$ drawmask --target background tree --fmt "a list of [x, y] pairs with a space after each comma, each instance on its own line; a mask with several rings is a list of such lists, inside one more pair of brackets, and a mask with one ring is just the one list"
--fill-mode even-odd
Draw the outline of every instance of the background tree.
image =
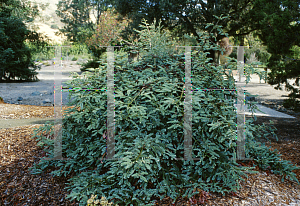
[[39, 6], [41, 10], [43, 10], [50, 4], [35, 3], [25, 0], [1, 0], [0, 4], [1, 6], [1, 8], [10, 8], [11, 10], [11, 15], [16, 17], [20, 19], [25, 23], [29, 23], [34, 21], [33, 20], [37, 17], [40, 16], [39, 9], [38, 10]]
[[119, 36], [122, 30], [126, 29], [125, 28], [128, 24], [128, 20], [121, 20], [123, 21], [118, 20], [118, 15], [114, 9], [108, 9], [107, 11], [102, 14], [97, 25], [95, 33], [85, 41], [88, 46], [96, 50], [103, 49], [98, 47], [100, 46], [115, 45], [119, 42], [120, 44], [121, 39]]
[[[300, 98], [299, 89], [293, 86], [299, 86], [300, 72], [300, 54], [299, 49], [300, 37], [299, 33], [300, 29], [300, 0], [282, 1], [274, 1], [270, 2], [265, 0], [259, 0], [255, 2], [256, 12], [252, 14], [257, 20], [260, 19], [259, 23], [257, 26], [258, 30], [257, 34], [263, 42], [266, 45], [271, 56], [269, 60], [268, 67], [271, 68], [271, 72], [268, 78], [268, 83], [272, 85], [278, 84], [277, 85], [276, 89], [281, 89], [280, 85], [284, 83], [287, 90], [292, 92], [289, 95], [289, 99], [285, 101], [284, 106], [300, 111], [300, 102], [296, 99]], [[292, 86], [287, 79], [295, 78], [295, 82]]]
[[[162, 1], [154, 0], [141, 2], [137, 0], [116, 0], [113, 5], [121, 15], [128, 15], [128, 18], [132, 19], [133, 23], [129, 25], [131, 32], [134, 28], [139, 30], [138, 26], [142, 18], [145, 18], [148, 22], [153, 23], [154, 18], [162, 20], [163, 27], [168, 29], [181, 38], [187, 33], [193, 35], [199, 43], [200, 36], [197, 31], [200, 30], [211, 32], [216, 34], [209, 40], [215, 44], [226, 36], [218, 33], [216, 27], [206, 27], [205, 24], [216, 25], [221, 25], [226, 33], [230, 36], [242, 37], [254, 30], [251, 27], [251, 17], [248, 12], [253, 8], [253, 4], [254, 0], [249, 0], [237, 1], [233, 0], [229, 1], [207, 1], [205, 2], [200, 0], [192, 1], [188, 0], [178, 1], [172, 1], [172, 4], [168, 1]], [[217, 61], [219, 55], [215, 55], [216, 51], [210, 50], [209, 57]], [[230, 17], [219, 19], [214, 17], [222, 15], [227, 15]]]
[[[107, 48], [105, 47], [101, 47], [99, 46], [116, 45], [120, 45], [122, 41], [120, 34], [128, 24], [128, 19], [120, 19], [119, 15], [114, 9], [108, 8], [107, 11], [103, 12], [99, 20], [99, 21], [95, 27], [95, 31], [94, 32], [90, 30], [89, 31], [85, 30], [81, 30], [82, 35], [86, 34], [85, 31], [88, 33], [85, 38], [84, 45], [85, 43], [93, 55], [93, 60], [88, 61], [88, 62], [84, 64], [80, 71], [84, 71], [88, 68], [99, 68], [99, 60], [101, 57], [101, 55], [105, 53]], [[116, 50], [120, 50], [122, 48], [116, 48]]]
[[[37, 72], [35, 71], [38, 67], [34, 65], [33, 61], [31, 58], [31, 51], [25, 44], [25, 40], [35, 41], [41, 43], [41, 36], [34, 31], [28, 30], [25, 24], [32, 21], [34, 17], [38, 15], [37, 7], [31, 7], [31, 5], [26, 2], [15, 0], [10, 0], [1, 2], [0, 13], [0, 37], [1, 41], [0, 50], [0, 61], [1, 65], [0, 70], [0, 81], [20, 80], [24, 80], [29, 81], [37, 80]], [[23, 10], [24, 12], [20, 14]]]
[[[258, 62], [264, 67], [266, 67], [267, 64], [271, 55], [271, 54], [267, 52], [267, 46], [263, 45], [263, 43], [258, 36], [253, 33], [255, 32], [251, 32], [250, 34], [245, 36], [244, 41], [244, 45], [247, 46], [252, 46], [248, 48], [246, 46], [245, 50], [245, 54], [244, 52], [245, 57], [245, 61], [247, 64], [253, 62], [254, 59], [256, 63], [257, 62]], [[237, 57], [237, 47], [235, 47], [234, 46], [233, 51], [230, 55], [230, 57], [235, 58]], [[240, 42], [239, 39], [235, 38], [231, 38], [232, 43], [230, 44], [235, 45], [239, 45]]]
[[61, 1], [57, 4], [57, 8], [56, 13], [60, 18], [61, 16], [61, 22], [65, 23], [67, 25], [63, 28], [59, 30], [62, 34], [63, 32], [71, 42], [79, 42], [80, 38], [78, 36], [80, 26], [81, 27], [90, 28], [91, 26], [90, 12], [91, 8], [91, 4], [89, 0], [69, 0], [65, 1]]
[[91, 1], [92, 4], [94, 9], [93, 9], [97, 23], [100, 21], [101, 14], [108, 9], [110, 4], [113, 1], [107, 0], [94, 0], [96, 1]]
[[93, 32], [95, 32], [95, 26], [97, 23], [92, 22], [91, 13], [96, 13], [96, 17], [97, 22], [99, 22], [101, 14], [109, 8], [109, 0], [97, 0], [93, 1], [87, 0], [67, 0], [65, 1], [61, 1], [57, 4], [57, 8], [56, 13], [61, 19], [61, 20], [66, 26], [58, 31], [63, 34], [67, 37], [69, 41], [74, 42], [79, 42], [83, 43], [86, 37], [90, 37]]

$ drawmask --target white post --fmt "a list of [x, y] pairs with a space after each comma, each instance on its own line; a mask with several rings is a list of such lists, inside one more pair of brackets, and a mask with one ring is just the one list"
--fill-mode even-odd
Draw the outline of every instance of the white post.
[[[177, 46], [178, 47], [184, 47], [185, 49], [185, 87], [184, 85], [185, 90], [184, 111], [184, 160], [194, 160], [198, 158], [192, 158], [192, 107], [192, 94], [191, 73], [191, 48], [192, 46]], [[181, 158], [176, 158], [176, 160], [179, 160], [183, 158]], [[194, 46], [192, 47], [201, 47], [199, 46]]]
[[116, 160], [116, 158], [114, 158], [115, 152], [115, 138], [114, 140], [115, 134], [115, 122], [114, 118], [115, 114], [114, 107], [115, 109], [114, 88], [114, 47], [122, 47], [120, 46], [99, 46], [102, 47], [107, 47], [107, 98], [107, 156], [106, 160]]
[[[245, 94], [244, 89], [241, 87], [245, 87], [244, 81], [243, 84], [237, 88], [237, 151], [236, 155], [239, 160], [245, 159]], [[242, 83], [242, 76], [244, 80], [244, 76], [245, 78], [244, 71], [244, 46], [238, 46], [237, 59], [237, 66], [239, 77], [239, 83]]]
[[115, 133], [114, 110], [115, 105], [114, 102], [114, 47], [110, 46], [108, 47], [107, 48], [107, 66], [108, 64], [107, 71], [107, 159], [113, 159], [114, 155], [115, 155], [115, 141], [114, 136], [115, 138]]
[[191, 46], [185, 46], [185, 90], [184, 111], [184, 159], [187, 160], [191, 160], [192, 158], [192, 107], [192, 95], [191, 86], [192, 88], [191, 81]]
[[[44, 159], [53, 160], [62, 160], [66, 159], [62, 157], [62, 57], [62, 53], [61, 51], [62, 47], [71, 47], [69, 46], [46, 46], [49, 47], [54, 47], [55, 53], [54, 64], [54, 112], [55, 116], [54, 125], [54, 158], [46, 158]], [[60, 60], [60, 66], [57, 64], [59, 58]], [[58, 60], [56, 64], [55, 60]]]

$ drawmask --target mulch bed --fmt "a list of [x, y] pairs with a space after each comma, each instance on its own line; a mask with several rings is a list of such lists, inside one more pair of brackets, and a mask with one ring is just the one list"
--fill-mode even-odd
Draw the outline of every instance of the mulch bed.
[[[271, 120], [275, 123], [273, 124], [277, 129], [276, 133], [278, 137], [278, 141], [274, 138], [268, 138], [272, 141], [270, 142], [265, 142], [266, 146], [271, 146], [273, 150], [277, 149], [282, 156], [282, 160], [283, 159], [291, 161], [291, 163], [295, 164], [300, 165], [300, 160], [299, 156], [300, 152], [300, 116], [297, 116], [297, 118], [293, 119], [269, 117], [257, 117], [257, 121], [253, 123], [256, 124], [261, 124], [265, 123], [265, 125], [270, 125], [269, 119], [270, 120]], [[298, 179], [300, 182], [300, 170], [295, 170], [294, 173], [296, 173]]]
[[35, 140], [31, 139], [31, 134], [33, 134], [33, 129], [40, 126], [35, 125], [33, 126], [27, 126], [5, 129], [0, 130], [1, 143], [0, 148], [1, 153], [0, 156], [0, 205], [53, 205], [79, 205], [65, 199], [67, 191], [63, 189], [66, 186], [63, 184], [67, 182], [67, 178], [54, 178], [49, 174], [51, 171], [47, 171], [40, 175], [32, 175], [28, 169], [33, 166], [34, 163], [38, 163], [41, 157], [46, 156], [43, 150], [37, 146]]
[[[22, 206], [37, 205], [80, 205], [76, 200], [71, 202], [65, 198], [70, 193], [64, 189], [65, 185], [72, 176], [62, 177], [54, 177], [49, 173], [53, 170], [49, 169], [40, 175], [33, 175], [29, 173], [28, 168], [32, 167], [34, 163], [38, 163], [41, 157], [45, 156], [44, 150], [37, 146], [35, 140], [31, 139], [31, 134], [33, 133], [33, 129], [39, 127], [39, 125], [28, 126], [18, 127], [0, 130], [0, 205], [18, 205]], [[269, 119], [273, 120], [276, 127], [279, 140], [268, 144], [279, 151], [283, 159], [288, 160], [295, 164], [300, 165], [300, 160], [299, 156], [300, 148], [300, 123], [299, 118], [295, 119], [269, 118], [267, 117], [257, 117], [256, 123], [269, 123]], [[210, 193], [205, 205], [214, 205], [215, 202], [220, 203], [217, 205], [231, 205], [231, 203], [239, 202], [243, 198], [241, 194], [232, 193], [223, 197], [219, 194], [214, 193]], [[163, 205], [161, 206], [173, 205], [171, 199], [167, 197], [155, 205]], [[179, 198], [175, 205], [191, 205], [187, 199]], [[300, 181], [300, 171], [295, 171], [297, 177]], [[288, 180], [284, 184], [291, 184]], [[201, 197], [205, 197], [204, 192]]]

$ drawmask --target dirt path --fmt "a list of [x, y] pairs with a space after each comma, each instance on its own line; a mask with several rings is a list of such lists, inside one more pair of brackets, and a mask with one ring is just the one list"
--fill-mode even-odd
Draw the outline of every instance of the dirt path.
[[0, 120], [0, 129], [8, 128], [12, 128], [15, 127], [31, 125], [44, 124], [48, 121], [53, 121], [56, 119], [54, 118], [33, 118], [29, 119], [16, 119], [4, 120]]
[[[54, 107], [50, 106], [46, 106], [24, 105], [20, 105], [0, 103], [0, 129], [9, 128], [28, 125], [45, 124], [46, 121], [54, 121], [55, 119], [54, 111]], [[72, 107], [62, 107], [62, 112], [64, 115], [64, 111]]]

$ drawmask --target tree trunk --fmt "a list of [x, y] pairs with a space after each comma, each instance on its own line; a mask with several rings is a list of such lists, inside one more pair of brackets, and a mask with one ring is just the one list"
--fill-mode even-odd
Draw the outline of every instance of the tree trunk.
[[244, 46], [244, 36], [239, 36], [240, 44], [240, 46]]
[[97, 4], [97, 24], [99, 24], [101, 13], [101, 9], [99, 1]]

